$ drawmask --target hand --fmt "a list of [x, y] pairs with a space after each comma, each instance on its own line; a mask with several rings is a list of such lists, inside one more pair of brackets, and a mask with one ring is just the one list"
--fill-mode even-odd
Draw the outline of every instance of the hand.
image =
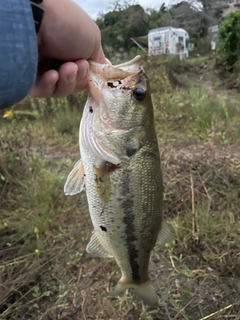
[[77, 4], [70, 0], [44, 0], [42, 4], [44, 11], [44, 15], [41, 27], [38, 36], [38, 48], [39, 54], [38, 75], [35, 83], [29, 94], [36, 97], [60, 97], [75, 93], [86, 87], [87, 83], [88, 64], [87, 60], [90, 59], [100, 63], [106, 63], [101, 44], [101, 36], [99, 28], [92, 20]]

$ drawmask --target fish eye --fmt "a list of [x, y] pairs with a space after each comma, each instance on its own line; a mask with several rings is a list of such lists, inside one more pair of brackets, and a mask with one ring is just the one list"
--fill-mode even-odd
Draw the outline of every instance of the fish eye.
[[134, 89], [133, 92], [133, 96], [138, 102], [142, 102], [144, 99], [146, 95], [146, 91], [142, 88], [138, 87]]

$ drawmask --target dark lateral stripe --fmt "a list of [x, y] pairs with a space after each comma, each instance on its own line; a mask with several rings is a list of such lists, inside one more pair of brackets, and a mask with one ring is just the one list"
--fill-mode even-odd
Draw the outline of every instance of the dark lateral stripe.
[[123, 199], [122, 203], [123, 213], [123, 221], [125, 226], [126, 236], [126, 242], [129, 258], [130, 265], [132, 273], [132, 278], [133, 282], [138, 283], [140, 280], [139, 266], [137, 261], [138, 257], [138, 253], [135, 246], [134, 242], [136, 241], [134, 221], [134, 216], [133, 207], [134, 205], [133, 196], [131, 193], [129, 186], [130, 181], [129, 178], [130, 171], [126, 169], [123, 174], [122, 189]]

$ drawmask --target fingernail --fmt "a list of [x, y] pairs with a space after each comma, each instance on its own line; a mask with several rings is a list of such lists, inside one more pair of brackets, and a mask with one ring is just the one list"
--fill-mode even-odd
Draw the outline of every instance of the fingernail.
[[79, 70], [78, 77], [78, 78], [82, 79], [86, 77], [88, 69], [88, 67], [83, 68], [80, 72]]
[[67, 77], [69, 78], [67, 78], [69, 82], [74, 82], [75, 81], [77, 76], [77, 72], [73, 73], [72, 74]]

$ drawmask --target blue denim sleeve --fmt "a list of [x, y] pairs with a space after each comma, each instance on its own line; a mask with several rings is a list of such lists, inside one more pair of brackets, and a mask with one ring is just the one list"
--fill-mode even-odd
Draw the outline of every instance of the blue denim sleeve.
[[8, 0], [6, 1], [0, 0], [0, 109], [2, 109], [10, 106], [24, 98], [28, 93], [34, 82], [36, 74], [38, 57], [37, 44], [37, 40], [33, 18], [29, 0]]

